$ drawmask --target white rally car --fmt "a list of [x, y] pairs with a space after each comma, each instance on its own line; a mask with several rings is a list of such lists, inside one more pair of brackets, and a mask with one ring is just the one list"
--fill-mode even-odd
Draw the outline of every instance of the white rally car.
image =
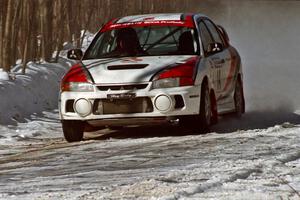
[[68, 51], [68, 58], [79, 60], [64, 76], [61, 83], [60, 102], [60, 115], [65, 139], [70, 142], [82, 140], [84, 130], [88, 127], [142, 125], [169, 122], [176, 122], [187, 127], [206, 132], [210, 125], [217, 122], [218, 114], [233, 112], [239, 117], [245, 110], [245, 104], [243, 92], [243, 77], [240, 57], [235, 48], [230, 45], [226, 31], [220, 26], [215, 25], [208, 17], [198, 14], [154, 14], [152, 15], [144, 15], [130, 16], [112, 20], [102, 27], [84, 54], [79, 48]]

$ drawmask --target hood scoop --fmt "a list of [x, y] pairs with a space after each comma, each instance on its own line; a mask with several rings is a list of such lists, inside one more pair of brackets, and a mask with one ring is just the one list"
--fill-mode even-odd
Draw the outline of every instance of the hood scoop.
[[138, 69], [142, 69], [148, 66], [148, 64], [131, 64], [129, 65], [111, 65], [106, 68], [109, 70], [123, 70]]

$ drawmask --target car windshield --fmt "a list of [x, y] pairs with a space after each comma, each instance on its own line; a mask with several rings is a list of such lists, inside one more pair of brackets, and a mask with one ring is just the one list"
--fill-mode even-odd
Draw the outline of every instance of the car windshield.
[[139, 56], [151, 56], [174, 55], [193, 55], [197, 54], [199, 50], [195, 29], [181, 26], [154, 26], [136, 27], [131, 27], [121, 28], [108, 30], [104, 32], [100, 32], [93, 41], [87, 50], [83, 59], [90, 59], [109, 58], [116, 57]]

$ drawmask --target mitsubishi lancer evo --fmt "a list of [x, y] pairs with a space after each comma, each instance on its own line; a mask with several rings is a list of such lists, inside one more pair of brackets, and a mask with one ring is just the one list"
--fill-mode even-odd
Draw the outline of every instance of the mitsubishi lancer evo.
[[196, 132], [207, 132], [210, 126], [218, 121], [218, 114], [232, 113], [240, 117], [245, 111], [245, 104], [243, 88], [243, 76], [240, 56], [235, 48], [231, 46], [227, 33], [223, 27], [214, 23], [211, 19], [204, 15], [198, 14], [149, 14], [143, 15], [129, 16], [111, 20], [100, 29], [87, 49], [84, 53], [79, 49], [73, 49], [68, 52], [68, 58], [77, 61], [64, 76], [61, 82], [59, 105], [60, 117], [65, 138], [69, 142], [79, 141], [83, 139], [83, 134], [87, 127], [119, 127], [133, 125], [145, 125], [160, 124], [168, 122], [173, 122], [188, 128], [192, 128]]

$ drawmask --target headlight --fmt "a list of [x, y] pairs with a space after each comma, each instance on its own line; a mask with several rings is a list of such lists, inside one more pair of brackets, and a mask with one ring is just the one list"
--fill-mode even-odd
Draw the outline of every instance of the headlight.
[[77, 65], [72, 66], [70, 70], [66, 73], [62, 80], [61, 85], [61, 91], [71, 91], [86, 92], [90, 92], [94, 91], [94, 88], [92, 83], [91, 78], [88, 73], [86, 69], [80, 64], [75, 64]]
[[153, 89], [160, 88], [168, 88], [172, 87], [189, 86], [194, 85], [194, 83], [196, 72], [196, 65], [198, 57], [193, 57], [189, 59], [184, 63], [181, 63], [175, 66], [166, 69], [160, 72], [154, 76], [152, 80], [153, 84]]
[[87, 92], [93, 92], [94, 90], [94, 88], [92, 84], [88, 83], [72, 82], [70, 82], [65, 84], [63, 92], [64, 91], [70, 91]]
[[164, 78], [166, 79], [161, 79], [153, 81], [152, 89], [163, 88], [177, 87], [181, 86], [179, 85], [180, 83], [180, 79], [178, 78]]

